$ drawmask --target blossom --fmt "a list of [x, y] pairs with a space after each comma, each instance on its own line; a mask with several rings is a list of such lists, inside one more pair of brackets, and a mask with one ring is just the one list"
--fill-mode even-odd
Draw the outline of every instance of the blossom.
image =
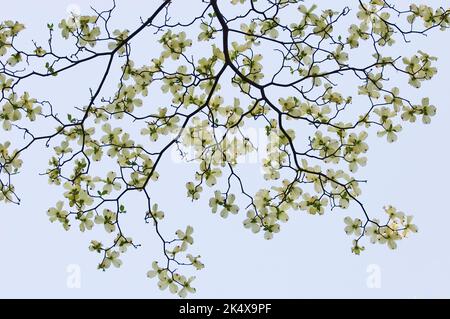
[[257, 217], [255, 212], [253, 210], [249, 210], [247, 213], [247, 219], [245, 219], [243, 223], [245, 228], [250, 228], [253, 233], [257, 233], [260, 231], [261, 227], [260, 222]]
[[108, 250], [104, 259], [98, 266], [99, 269], [105, 270], [109, 268], [112, 265], [117, 268], [118, 268], [122, 265], [122, 261], [119, 259], [120, 253], [117, 251], [112, 250]]
[[109, 233], [113, 232], [116, 228], [115, 224], [117, 223], [116, 214], [116, 213], [108, 209], [104, 209], [102, 215], [97, 215], [94, 220], [96, 224], [103, 224], [106, 231]]
[[187, 226], [186, 230], [184, 232], [180, 230], [177, 231], [176, 234], [180, 240], [187, 243], [191, 245], [193, 244], [194, 240], [192, 236], [193, 232], [193, 227], [191, 226]]
[[88, 213], [77, 216], [77, 218], [80, 222], [79, 227], [81, 232], [84, 232], [87, 228], [87, 230], [91, 230], [94, 225], [94, 224], [93, 220], [92, 222], [93, 212], [88, 212]]
[[121, 188], [121, 184], [115, 180], [117, 180], [117, 174], [114, 172], [112, 171], [108, 173], [105, 180], [104, 181], [105, 184], [103, 188], [103, 192], [107, 194], [111, 193], [113, 189], [116, 190], [120, 190]]
[[51, 208], [47, 211], [47, 215], [48, 215], [51, 222], [57, 221], [61, 223], [66, 230], [68, 230], [70, 226], [69, 223], [67, 216], [68, 218], [68, 213], [67, 211], [63, 209], [64, 204], [61, 200], [56, 203], [56, 207]]
[[239, 210], [239, 207], [235, 204], [234, 203], [235, 199], [235, 195], [233, 194], [229, 194], [226, 198], [222, 205], [224, 207], [223, 208], [220, 213], [221, 217], [224, 218], [228, 217], [228, 213], [237, 214]]
[[357, 236], [360, 236], [362, 232], [362, 222], [359, 218], [353, 219], [349, 217], [345, 217], [344, 221], [346, 225], [345, 229], [344, 229], [347, 235], [351, 235], [353, 234]]
[[193, 200], [198, 200], [200, 197], [200, 193], [201, 193], [203, 189], [201, 186], [197, 185], [197, 186], [192, 183], [193, 182], [189, 182], [186, 184], [187, 192], [187, 196]]

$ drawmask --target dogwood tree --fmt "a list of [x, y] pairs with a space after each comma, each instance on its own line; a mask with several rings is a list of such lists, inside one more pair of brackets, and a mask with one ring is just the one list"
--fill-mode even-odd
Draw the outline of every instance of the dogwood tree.
[[[108, 242], [93, 239], [89, 249], [100, 255], [99, 269], [121, 266], [123, 253], [140, 245], [131, 238], [133, 230], [124, 228], [120, 222], [128, 214], [141, 214], [144, 222], [151, 224], [161, 242], [164, 258], [149, 263], [148, 277], [155, 277], [159, 287], [183, 297], [194, 292], [190, 268], [200, 270], [204, 267], [199, 255], [191, 250], [194, 228], [190, 225], [181, 225], [173, 237], [161, 228], [168, 213], [153, 194], [154, 186], [159, 177], [171, 173], [160, 171], [160, 164], [174, 148], [183, 160], [197, 162], [197, 169], [186, 183], [186, 200], [196, 201], [205, 196], [209, 198], [209, 210], [225, 219], [231, 214], [242, 214], [244, 227], [270, 240], [295, 212], [322, 216], [332, 209], [351, 209], [342, 226], [352, 240], [351, 250], [358, 255], [365, 249], [363, 239], [395, 249], [398, 242], [417, 230], [410, 216], [387, 204], [384, 208], [384, 219], [373, 217], [360, 199], [363, 180], [357, 176], [358, 169], [367, 164], [368, 136], [374, 134], [392, 144], [398, 139], [404, 124], [419, 122], [429, 124], [436, 111], [429, 98], [405, 95], [400, 88], [417, 88], [436, 74], [435, 57], [421, 50], [407, 56], [398, 55], [398, 47], [436, 29], [446, 30], [450, 23], [450, 10], [422, 5], [395, 4], [383, 0], [359, 1], [356, 6], [337, 9], [321, 8], [309, 1], [291, 0], [197, 0], [198, 12], [183, 9], [187, 1], [165, 0], [154, 4], [154, 9], [134, 30], [112, 28], [113, 14], [119, 14], [115, 2], [110, 9], [86, 15], [73, 14], [57, 23], [47, 23], [48, 42], [34, 42], [31, 51], [17, 44], [26, 25], [9, 19], [0, 23], [0, 122], [4, 131], [17, 137], [8, 141], [2, 136], [0, 143], [0, 201], [19, 204], [21, 190], [14, 187], [14, 177], [25, 164], [20, 158], [32, 147], [50, 147], [54, 152], [45, 171], [49, 183], [64, 189], [64, 194], [47, 213], [51, 222], [60, 223], [63, 229], [78, 228], [82, 233], [98, 227], [112, 236]], [[90, 102], [71, 109], [52, 103], [52, 96], [43, 96], [27, 84], [27, 79], [56, 77], [63, 82], [67, 72], [98, 60], [107, 60], [96, 88], [89, 88]], [[261, 164], [267, 185], [250, 192], [239, 170], [241, 159], [263, 148], [265, 152]], [[246, 134], [246, 127], [259, 126], [263, 128], [266, 140], [263, 146]], [[141, 212], [127, 212], [126, 194], [139, 193]], [[143, 47], [148, 53], [147, 64], [136, 64], [132, 48]], [[158, 40], [150, 44], [145, 34], [155, 35]], [[116, 82], [114, 91], [106, 82]]]

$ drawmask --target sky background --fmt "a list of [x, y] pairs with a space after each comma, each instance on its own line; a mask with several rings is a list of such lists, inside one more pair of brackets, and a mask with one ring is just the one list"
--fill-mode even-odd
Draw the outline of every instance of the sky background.
[[[192, 252], [201, 254], [207, 268], [197, 273], [195, 298], [314, 298], [318, 297], [387, 298], [450, 298], [449, 211], [447, 203], [450, 174], [448, 167], [450, 111], [449, 107], [450, 57], [449, 34], [435, 31], [426, 37], [412, 38], [412, 43], [402, 46], [398, 50], [423, 50], [439, 57], [437, 76], [419, 90], [412, 91], [411, 99], [428, 95], [439, 110], [430, 125], [405, 125], [398, 142], [391, 144], [372, 136], [369, 141], [368, 165], [358, 173], [370, 182], [363, 186], [362, 199], [367, 209], [377, 215], [387, 203], [414, 216], [420, 232], [399, 243], [398, 250], [392, 251], [384, 246], [366, 244], [366, 249], [360, 257], [350, 253], [351, 238], [345, 235], [343, 220], [350, 212], [336, 210], [323, 216], [309, 216], [304, 213], [292, 213], [290, 220], [273, 240], [267, 241], [242, 227], [243, 213], [224, 220], [210, 213], [206, 196], [199, 202], [191, 203], [185, 196], [185, 182], [192, 179], [194, 167], [187, 164], [174, 163], [168, 156], [163, 162], [160, 170], [162, 177], [154, 194], [166, 213], [175, 214], [180, 228], [187, 224], [195, 226], [195, 243]], [[47, 185], [47, 178], [37, 173], [44, 172], [50, 153], [40, 144], [33, 147], [23, 158], [25, 165], [14, 183], [22, 198], [21, 206], [0, 204], [0, 240], [2, 244], [0, 270], [0, 297], [105, 298], [170, 298], [170, 293], [158, 291], [155, 280], [149, 280], [145, 275], [160, 250], [151, 225], [133, 223], [133, 234], [144, 246], [123, 255], [124, 266], [104, 272], [97, 271], [98, 256], [87, 249], [91, 239], [96, 239], [89, 233], [80, 234], [75, 226], [68, 234], [59, 225], [49, 223], [46, 210], [60, 199], [60, 189]], [[89, 5], [99, 8], [108, 8], [110, 1], [32, 1], [19, 0], [1, 3], [0, 21], [8, 19], [19, 20], [27, 25], [26, 39], [38, 39], [45, 35], [46, 23], [67, 17], [66, 8], [72, 4], [79, 6], [82, 13], [89, 13]], [[48, 93], [56, 105], [64, 108], [87, 101], [89, 85], [96, 86], [101, 70], [97, 64], [91, 64], [61, 78], [29, 83], [31, 91], [45, 97]], [[151, 11], [152, 6], [144, 1], [117, 1], [119, 6], [114, 21], [131, 29], [139, 24], [139, 16]], [[79, 271], [81, 287], [73, 289], [67, 284], [74, 269]], [[186, 6], [181, 14], [188, 16], [195, 6]], [[446, 1], [421, 1], [436, 5], [444, 5]], [[250, 183], [257, 185], [259, 177], [250, 176]], [[369, 283], [377, 275], [377, 289]], [[313, 1], [324, 7], [328, 1]], [[353, 9], [358, 1], [347, 1]], [[129, 211], [140, 207], [127, 206]], [[5, 138], [0, 131], [0, 141]]]

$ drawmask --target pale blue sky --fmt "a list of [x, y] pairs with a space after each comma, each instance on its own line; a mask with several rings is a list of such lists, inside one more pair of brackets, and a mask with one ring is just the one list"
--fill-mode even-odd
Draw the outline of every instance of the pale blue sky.
[[[406, 125], [396, 144], [388, 144], [382, 139], [370, 137], [369, 163], [359, 174], [370, 182], [363, 186], [363, 199], [367, 209], [376, 215], [385, 204], [389, 203], [414, 216], [420, 230], [418, 234], [400, 243], [397, 251], [391, 251], [383, 246], [366, 245], [366, 250], [360, 257], [350, 253], [351, 240], [343, 231], [343, 217], [352, 212], [337, 211], [320, 216], [308, 216], [303, 213], [293, 213], [290, 220], [272, 241], [266, 241], [242, 227], [243, 214], [224, 220], [210, 213], [206, 197], [196, 203], [191, 203], [185, 196], [185, 182], [192, 178], [194, 167], [186, 164], [174, 164], [169, 157], [162, 163], [160, 187], [152, 192], [167, 214], [175, 214], [179, 227], [189, 224], [195, 226], [195, 243], [193, 251], [201, 254], [207, 267], [197, 274], [196, 284], [197, 292], [193, 297], [206, 298], [294, 298], [337, 297], [373, 298], [384, 297], [450, 297], [450, 263], [448, 230], [450, 223], [449, 209], [446, 205], [447, 193], [447, 182], [450, 178], [448, 166], [449, 126], [450, 115], [448, 86], [450, 76], [450, 46], [446, 44], [450, 38], [450, 34], [435, 31], [426, 38], [417, 36], [410, 45], [401, 45], [400, 51], [411, 52], [421, 49], [439, 57], [437, 76], [418, 91], [412, 91], [412, 97], [429, 96], [439, 110], [430, 125]], [[124, 266], [120, 269], [112, 269], [104, 273], [97, 270], [98, 256], [88, 251], [89, 241], [96, 237], [89, 233], [81, 234], [75, 229], [67, 234], [59, 225], [49, 223], [46, 212], [60, 197], [60, 189], [47, 185], [47, 178], [37, 175], [45, 169], [50, 154], [41, 144], [35, 146], [23, 157], [25, 164], [21, 174], [16, 177], [16, 186], [22, 197], [22, 206], [0, 205], [0, 239], [2, 243], [2, 262], [0, 266], [0, 297], [105, 297], [166, 298], [172, 296], [167, 292], [159, 292], [155, 281], [147, 279], [145, 275], [160, 248], [151, 226], [136, 221], [127, 225], [144, 246], [139, 249], [130, 251], [123, 256]], [[0, 20], [11, 19], [23, 21], [28, 28], [25, 34], [26, 39], [44, 39], [46, 22], [56, 22], [67, 15], [66, 8], [74, 2], [85, 13], [89, 12], [89, 5], [99, 8], [106, 8], [110, 2], [97, 0], [61, 1], [18, 1], [1, 3]], [[88, 88], [98, 82], [99, 65], [94, 63], [58, 78], [45, 81], [29, 81], [30, 90], [42, 99], [49, 98], [61, 109], [86, 102], [89, 94]], [[131, 29], [138, 25], [140, 16], [145, 17], [152, 7], [145, 1], [117, 1], [119, 5], [114, 25], [123, 25]], [[67, 288], [67, 266], [77, 264], [81, 271], [81, 289]], [[367, 282], [369, 265], [376, 265], [380, 271], [381, 285], [379, 289], [368, 289]], [[185, 5], [180, 15], [189, 16], [195, 6]], [[259, 179], [249, 176], [251, 184], [256, 187]], [[445, 5], [446, 1], [428, 1], [420, 2]], [[353, 8], [358, 1], [346, 1]], [[328, 1], [313, 1], [325, 6]], [[0, 142], [5, 138], [1, 131]], [[147, 50], [146, 46], [136, 50]]]

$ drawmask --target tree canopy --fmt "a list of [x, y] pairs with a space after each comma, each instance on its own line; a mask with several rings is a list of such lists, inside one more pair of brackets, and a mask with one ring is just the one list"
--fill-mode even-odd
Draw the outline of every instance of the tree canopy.
[[[45, 171], [49, 183], [64, 189], [64, 195], [47, 213], [50, 221], [59, 223], [67, 230], [76, 226], [82, 233], [99, 226], [112, 236], [105, 242], [92, 240], [89, 250], [100, 255], [99, 270], [122, 266], [122, 255], [129, 249], [141, 246], [131, 238], [133, 230], [121, 226], [121, 220], [128, 214], [140, 214], [127, 211], [126, 194], [139, 193], [142, 219], [152, 225], [161, 243], [164, 259], [149, 263], [148, 277], [156, 278], [158, 286], [182, 297], [194, 292], [192, 271], [204, 268], [199, 255], [191, 251], [194, 227], [182, 224], [173, 237], [161, 228], [167, 213], [152, 194], [155, 182], [164, 174], [159, 165], [174, 148], [181, 159], [198, 164], [191, 180], [186, 182], [186, 200], [196, 201], [202, 196], [209, 196], [209, 209], [224, 218], [234, 214], [243, 214], [243, 227], [272, 240], [295, 211], [321, 216], [330, 210], [351, 208], [352, 215], [344, 218], [344, 230], [352, 239], [351, 251], [359, 255], [365, 248], [363, 242], [378, 243], [395, 250], [398, 242], [417, 230], [412, 216], [386, 204], [382, 220], [372, 216], [360, 199], [362, 179], [357, 176], [358, 169], [367, 164], [368, 136], [374, 134], [392, 144], [397, 140], [405, 124], [417, 122], [428, 124], [437, 112], [429, 98], [402, 93], [404, 87], [418, 88], [436, 74], [435, 57], [421, 50], [410, 56], [399, 56], [395, 48], [437, 29], [446, 30], [450, 24], [450, 10], [422, 5], [395, 5], [385, 0], [358, 1], [357, 6], [338, 10], [322, 8], [307, 1], [293, 0], [198, 0], [198, 12], [182, 10], [187, 1], [167, 0], [156, 3], [153, 13], [142, 19], [135, 30], [111, 28], [114, 16], [120, 14], [115, 3], [105, 11], [93, 10], [91, 15], [72, 14], [58, 23], [47, 23], [48, 42], [34, 42], [31, 51], [17, 44], [26, 24], [11, 20], [0, 22], [0, 122], [5, 133], [0, 139], [0, 202], [20, 204], [20, 189], [14, 188], [14, 177], [24, 165], [20, 157], [34, 146], [51, 147], [54, 152]], [[107, 60], [99, 82], [90, 92], [89, 102], [71, 109], [53, 104], [51, 96], [42, 96], [26, 85], [28, 79], [58, 77], [63, 82], [65, 73], [98, 60]], [[261, 164], [267, 185], [255, 191], [249, 191], [239, 169], [241, 162], [261, 149], [265, 152]], [[253, 127], [261, 128], [266, 142], [255, 141], [246, 130]], [[135, 63], [134, 49], [143, 48], [148, 56], [146, 64]], [[157, 36], [155, 43], [149, 43], [147, 36]], [[107, 82], [115, 82], [115, 90], [109, 90]], [[179, 19], [190, 13], [189, 22]], [[9, 142], [2, 137], [14, 136]]]

